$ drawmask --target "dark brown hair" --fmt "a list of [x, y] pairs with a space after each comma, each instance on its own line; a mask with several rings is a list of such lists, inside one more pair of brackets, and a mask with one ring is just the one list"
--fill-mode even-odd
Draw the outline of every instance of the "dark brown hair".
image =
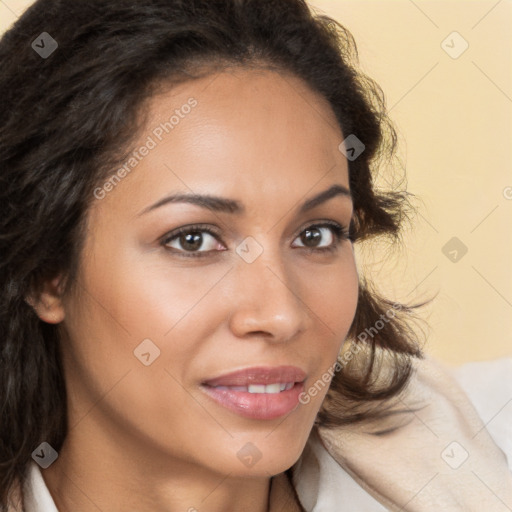
[[[42, 323], [24, 298], [44, 280], [63, 272], [71, 287], [84, 236], [84, 220], [96, 186], [125, 158], [144, 120], [142, 105], [164, 84], [168, 85], [230, 66], [264, 65], [297, 76], [329, 102], [345, 137], [353, 133], [365, 146], [363, 153], [349, 163], [349, 183], [354, 202], [354, 216], [350, 234], [355, 243], [383, 235], [398, 243], [402, 225], [412, 208], [409, 194], [402, 190], [377, 191], [373, 183], [379, 164], [395, 152], [396, 134], [386, 114], [384, 96], [376, 83], [357, 70], [357, 49], [349, 32], [330, 17], [313, 14], [304, 0], [37, 0], [0, 40], [0, 102], [2, 115], [0, 139], [0, 511], [6, 511], [9, 490], [17, 479], [24, 481], [33, 450], [44, 440], [59, 451], [67, 432], [66, 392], [59, 349], [58, 326]], [[402, 304], [399, 312], [365, 343], [364, 367], [348, 364], [334, 375], [325, 403], [332, 406], [320, 410], [317, 423], [329, 427], [359, 420], [369, 413], [360, 406], [392, 397], [405, 387], [411, 372], [411, 356], [421, 356], [418, 341], [409, 325], [414, 306]], [[358, 308], [347, 339], [355, 346], [364, 342], [357, 335], [374, 324], [392, 305], [361, 276]], [[392, 377], [383, 384], [376, 385], [377, 353], [386, 353], [392, 360]], [[41, 56], [32, 45], [44, 31], [59, 44], [51, 55]]]

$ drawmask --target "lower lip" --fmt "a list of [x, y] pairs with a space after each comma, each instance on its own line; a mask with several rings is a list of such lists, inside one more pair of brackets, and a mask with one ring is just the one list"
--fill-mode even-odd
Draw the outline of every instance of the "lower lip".
[[289, 413], [296, 408], [299, 402], [299, 397], [304, 388], [304, 382], [296, 383], [291, 389], [277, 393], [251, 393], [244, 391], [223, 390], [207, 385], [201, 385], [202, 389], [219, 404], [242, 416], [253, 419], [272, 420], [283, 416]]

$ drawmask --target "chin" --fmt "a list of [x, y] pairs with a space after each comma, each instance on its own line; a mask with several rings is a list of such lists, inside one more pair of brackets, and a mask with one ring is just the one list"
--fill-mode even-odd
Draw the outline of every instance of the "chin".
[[[267, 477], [276, 475], [285, 471], [295, 464], [302, 454], [309, 435], [310, 431], [302, 429], [298, 432], [295, 428], [292, 435], [289, 428], [278, 432], [282, 425], [256, 435], [246, 434], [239, 437], [227, 447], [223, 455], [218, 454], [215, 459], [218, 463], [223, 458], [224, 466], [223, 473], [230, 473], [242, 477]], [[233, 457], [233, 443], [237, 446]], [[216, 469], [220, 469], [217, 464]]]

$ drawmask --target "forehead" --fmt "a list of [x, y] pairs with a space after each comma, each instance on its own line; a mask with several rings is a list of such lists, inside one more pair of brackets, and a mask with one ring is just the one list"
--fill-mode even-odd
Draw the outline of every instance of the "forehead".
[[181, 84], [151, 98], [146, 107], [146, 123], [134, 147], [139, 149], [139, 156], [122, 188], [128, 193], [131, 187], [136, 189], [138, 206], [144, 207], [144, 202], [155, 200], [166, 193], [176, 191], [213, 194], [259, 201], [264, 195], [273, 201], [281, 194], [302, 195], [315, 188], [322, 189], [332, 183], [340, 183], [348, 186], [348, 164], [338, 147], [344, 137], [327, 100], [311, 90], [303, 81], [291, 75], [264, 69], [231, 69]]

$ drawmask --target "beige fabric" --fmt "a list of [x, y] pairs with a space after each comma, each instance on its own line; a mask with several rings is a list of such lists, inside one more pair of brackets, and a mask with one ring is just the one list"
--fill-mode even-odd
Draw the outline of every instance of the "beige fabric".
[[512, 475], [508, 469], [505, 455], [492, 440], [468, 398], [448, 371], [439, 364], [428, 358], [416, 363], [417, 370], [406, 391], [393, 401], [392, 414], [384, 422], [369, 422], [342, 428], [331, 429], [319, 428], [318, 433], [322, 442], [333, 458], [370, 494], [391, 511], [425, 512], [434, 510], [471, 512], [512, 510]]

